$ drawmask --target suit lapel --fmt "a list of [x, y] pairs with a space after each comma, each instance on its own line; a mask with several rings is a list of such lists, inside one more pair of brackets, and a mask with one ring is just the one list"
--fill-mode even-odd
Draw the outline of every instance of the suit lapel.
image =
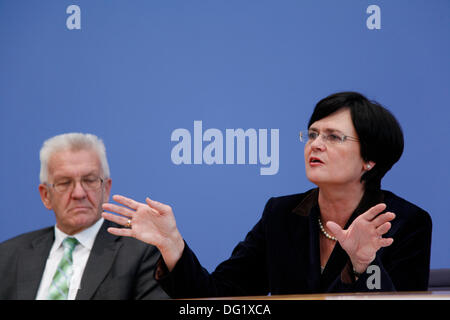
[[105, 221], [99, 231], [97, 235], [85, 268], [81, 281], [79, 290], [76, 299], [79, 300], [84, 300], [91, 299], [111, 268], [119, 248], [122, 244], [119, 237], [113, 235], [108, 232], [106, 228], [113, 226], [110, 222]]
[[33, 240], [29, 247], [22, 249], [18, 259], [17, 274], [17, 298], [20, 300], [30, 300], [35, 299], [50, 251], [52, 245], [54, 240], [54, 236], [53, 227], [50, 227], [46, 233]]

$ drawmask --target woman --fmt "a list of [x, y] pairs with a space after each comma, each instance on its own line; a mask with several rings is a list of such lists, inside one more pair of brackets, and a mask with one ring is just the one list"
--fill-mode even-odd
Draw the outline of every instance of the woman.
[[304, 150], [306, 177], [318, 187], [301, 194], [272, 198], [267, 202], [261, 219], [248, 234], [235, 248], [230, 258], [221, 263], [211, 275], [203, 268], [178, 231], [171, 207], [146, 198], [146, 205], [118, 195], [112, 198], [127, 207], [104, 203], [103, 208], [121, 215], [103, 213], [104, 218], [129, 228], [110, 228], [112, 234], [132, 237], [157, 246], [162, 255], [154, 277], [173, 298], [306, 293], [369, 291], [373, 290], [390, 291], [401, 290], [416, 291], [427, 290], [431, 240], [431, 219], [427, 212], [387, 191], [380, 190], [381, 180], [403, 153], [403, 135], [399, 124], [389, 111], [356, 92], [341, 92], [328, 97], [317, 103], [308, 125], [308, 131], [300, 133], [300, 139], [306, 143]]

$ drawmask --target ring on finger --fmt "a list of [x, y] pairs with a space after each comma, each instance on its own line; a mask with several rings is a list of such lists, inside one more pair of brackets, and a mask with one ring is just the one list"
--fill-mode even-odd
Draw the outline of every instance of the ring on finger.
[[132, 224], [131, 219], [128, 219], [126, 224], [125, 225], [126, 228], [131, 228], [132, 226]]

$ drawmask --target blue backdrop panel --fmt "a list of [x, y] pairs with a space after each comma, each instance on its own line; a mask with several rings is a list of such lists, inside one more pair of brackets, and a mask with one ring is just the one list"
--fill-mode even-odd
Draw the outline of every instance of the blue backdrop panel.
[[[112, 192], [144, 201], [146, 196], [172, 205], [180, 231], [209, 271], [231, 254], [232, 249], [259, 219], [266, 201], [273, 196], [302, 192], [314, 186], [304, 177], [303, 145], [298, 140], [298, 131], [304, 129], [316, 102], [329, 94], [344, 90], [357, 90], [388, 107], [402, 123], [406, 141], [404, 155], [383, 180], [383, 186], [429, 211], [434, 222], [431, 267], [450, 267], [450, 213], [448, 207], [450, 184], [449, 156], [450, 118], [450, 25], [448, 0], [420, 1], [365, 1], [361, 0], [269, 1], [174, 1], [100, 1], [40, 1], [0, 0], [0, 134], [1, 159], [0, 200], [1, 206], [0, 241], [54, 223], [54, 214], [45, 209], [38, 194], [39, 150], [44, 140], [56, 134], [76, 131], [93, 133], [103, 138], [107, 148], [113, 180]], [[239, 134], [239, 129], [251, 136], [244, 145], [238, 143], [227, 151], [227, 134]]]

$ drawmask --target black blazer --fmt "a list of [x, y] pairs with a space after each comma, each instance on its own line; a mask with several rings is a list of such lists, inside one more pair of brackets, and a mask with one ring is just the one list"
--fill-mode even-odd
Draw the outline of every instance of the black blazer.
[[[168, 297], [153, 278], [155, 264], [160, 256], [159, 251], [154, 247], [131, 238], [117, 237], [107, 232], [107, 228], [115, 225], [109, 221], [105, 221], [98, 232], [84, 271], [76, 299], [159, 299]], [[35, 299], [44, 270], [48, 256], [54, 240], [54, 226], [24, 234], [4, 242], [0, 244], [0, 299]]]
[[[337, 242], [322, 274], [320, 264], [318, 216], [320, 212], [317, 201], [318, 189], [314, 189], [305, 193], [275, 198], [271, 198], [266, 204], [262, 217], [242, 242], [235, 247], [230, 258], [219, 265], [211, 275], [202, 267], [192, 251], [187, 245], [180, 259], [173, 270], [169, 274], [161, 258], [155, 276], [168, 294], [174, 298], [187, 297], [263, 295], [272, 294], [299, 294], [337, 292], [380, 291], [420, 291], [427, 290], [429, 271], [432, 223], [428, 213], [416, 206], [387, 191], [367, 192], [347, 223], [346, 229], [356, 217], [380, 202], [386, 203], [388, 211], [394, 212], [396, 216], [389, 231], [384, 237], [394, 237], [393, 245], [379, 250], [372, 264], [379, 267], [379, 272], [371, 270], [362, 275], [356, 280], [351, 273], [351, 263], [348, 256]], [[380, 289], [376, 287], [375, 274], [379, 274]], [[342, 281], [349, 273], [352, 277], [350, 283]]]

